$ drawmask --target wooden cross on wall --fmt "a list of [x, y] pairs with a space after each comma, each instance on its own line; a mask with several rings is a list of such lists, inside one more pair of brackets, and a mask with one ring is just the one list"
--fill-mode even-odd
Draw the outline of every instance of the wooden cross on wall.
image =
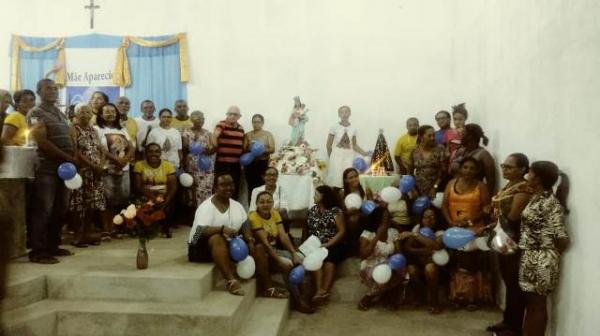
[[90, 29], [93, 29], [94, 27], [94, 10], [99, 8], [101, 7], [94, 4], [94, 0], [90, 0], [90, 4], [84, 7], [86, 9], [90, 10]]

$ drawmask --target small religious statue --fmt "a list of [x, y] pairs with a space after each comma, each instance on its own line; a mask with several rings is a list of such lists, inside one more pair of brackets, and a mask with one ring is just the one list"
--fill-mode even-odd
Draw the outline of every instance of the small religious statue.
[[305, 129], [305, 125], [308, 120], [307, 112], [310, 110], [306, 108], [305, 104], [301, 103], [299, 95], [294, 98], [294, 106], [288, 122], [292, 129], [290, 140], [288, 144], [290, 146], [298, 146], [302, 144], [307, 144], [304, 138]]

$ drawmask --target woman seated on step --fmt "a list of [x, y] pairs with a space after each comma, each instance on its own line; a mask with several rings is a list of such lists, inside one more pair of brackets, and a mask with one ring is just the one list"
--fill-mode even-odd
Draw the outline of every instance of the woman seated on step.
[[[460, 162], [460, 176], [450, 181], [446, 187], [442, 210], [449, 227], [461, 227], [474, 231], [476, 235], [482, 233], [486, 228], [483, 217], [485, 208], [489, 207], [490, 199], [487, 187], [478, 177], [482, 168], [479, 163], [474, 157], [467, 157]], [[456, 308], [464, 306], [469, 310], [476, 310], [479, 305], [493, 302], [492, 283], [489, 252], [481, 251], [469, 244], [460, 250], [455, 251], [453, 255], [453, 264], [450, 276], [450, 300]]]
[[343, 189], [340, 190], [340, 197], [344, 212], [346, 227], [346, 232], [345, 239], [349, 246], [350, 252], [353, 255], [359, 255], [359, 237], [362, 231], [362, 227], [366, 221], [365, 216], [361, 213], [360, 209], [351, 208], [351, 209], [346, 208], [345, 203], [345, 198], [350, 194], [355, 194], [361, 197], [363, 201], [374, 198], [371, 189], [364, 190], [359, 181], [359, 172], [354, 168], [348, 168], [343, 171], [342, 177], [343, 183]]
[[[404, 232], [400, 234], [400, 238], [402, 246], [402, 250], [408, 261], [408, 270], [411, 283], [417, 287], [417, 303], [420, 303], [426, 295], [430, 314], [437, 314], [441, 312], [438, 298], [439, 290], [440, 266], [434, 263], [432, 259], [433, 253], [443, 247], [442, 240], [442, 236], [438, 234], [434, 237], [427, 237], [419, 232], [421, 228], [430, 228], [432, 233], [436, 231], [437, 222], [435, 209], [429, 208], [423, 212], [420, 225], [419, 223], [412, 232]], [[422, 288], [423, 281], [426, 287], [426, 291], [422, 292]]]
[[315, 205], [308, 212], [306, 229], [303, 233], [303, 237], [307, 238], [312, 235], [316, 236], [320, 241], [323, 247], [328, 248], [328, 255], [323, 264], [322, 268], [314, 273], [316, 288], [316, 293], [312, 299], [312, 304], [320, 304], [327, 300], [330, 296], [334, 280], [336, 265], [343, 261], [346, 256], [347, 248], [343, 239], [346, 231], [344, 216], [342, 211], [338, 205], [338, 198], [334, 190], [330, 187], [326, 185], [317, 186], [314, 196]]
[[215, 179], [215, 194], [201, 204], [196, 211], [194, 221], [188, 239], [188, 259], [192, 262], [214, 262], [226, 280], [227, 290], [234, 295], [245, 295], [235, 274], [234, 265], [230, 258], [228, 241], [242, 232], [244, 239], [248, 245], [250, 254], [254, 255], [254, 240], [248, 228], [246, 211], [240, 203], [231, 198], [235, 188], [232, 176], [228, 174], [220, 174]]
[[[248, 219], [256, 241], [255, 250], [256, 271], [259, 285], [263, 290], [263, 296], [273, 298], [287, 298], [288, 294], [285, 290], [274, 286], [271, 279], [271, 271], [277, 270], [282, 273], [284, 282], [287, 282], [288, 274], [295, 265], [299, 265], [302, 261], [284, 228], [281, 217], [278, 211], [273, 208], [274, 204], [273, 195], [268, 191], [260, 191], [256, 197], [256, 211], [250, 212]], [[303, 300], [297, 285], [288, 284], [288, 288], [292, 296], [294, 305], [297, 310], [304, 313], [313, 313], [314, 309]]]
[[257, 211], [257, 198], [258, 194], [264, 191], [270, 192], [273, 198], [273, 209], [279, 213], [282, 219], [286, 232], [289, 232], [288, 214], [288, 202], [286, 193], [277, 182], [279, 173], [275, 167], [268, 167], [262, 177], [264, 185], [252, 189], [251, 198], [249, 205], [249, 211]]
[[164, 212], [163, 218], [167, 218], [161, 221], [163, 234], [168, 238], [171, 238], [169, 218], [169, 213], [177, 191], [177, 181], [175, 168], [166, 160], [161, 159], [162, 150], [160, 145], [155, 143], [150, 143], [145, 146], [144, 154], [146, 159], [137, 162], [134, 166], [134, 189], [137, 197], [142, 198], [155, 204], [155, 210]]
[[372, 274], [375, 267], [381, 264], [387, 263], [388, 257], [396, 252], [395, 242], [398, 238], [399, 232], [394, 228], [390, 227], [391, 221], [390, 214], [384, 206], [379, 206], [372, 214], [367, 217], [365, 228], [360, 237], [360, 276], [362, 283], [368, 287], [368, 291], [358, 303], [358, 309], [363, 310], [368, 310], [372, 304], [373, 300], [379, 297], [385, 300], [392, 308], [396, 308], [399, 297], [398, 289], [402, 282], [404, 273], [403, 271], [392, 271], [392, 277], [386, 284], [379, 284], [374, 281]]

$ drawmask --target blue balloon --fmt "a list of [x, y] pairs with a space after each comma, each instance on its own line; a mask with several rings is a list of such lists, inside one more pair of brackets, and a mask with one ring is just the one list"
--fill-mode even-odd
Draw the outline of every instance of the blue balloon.
[[291, 270], [288, 277], [288, 281], [290, 284], [297, 285], [302, 283], [304, 279], [305, 275], [305, 269], [302, 265], [298, 265]]
[[210, 158], [208, 156], [200, 155], [198, 161], [198, 168], [202, 171], [208, 171], [211, 167], [212, 166], [212, 162]]
[[198, 142], [194, 142], [189, 145], [189, 150], [191, 154], [195, 155], [199, 155], [203, 153], [204, 152], [204, 148], [202, 144]]
[[468, 229], [457, 227], [453, 227], [448, 229], [444, 232], [443, 239], [443, 243], [448, 247], [454, 249], [458, 249], [463, 247], [470, 242], [475, 239], [475, 233]]
[[420, 235], [421, 235], [425, 237], [434, 240], [436, 239], [436, 236], [434, 232], [431, 228], [427, 227], [421, 227], [419, 231]]
[[388, 264], [392, 270], [400, 270], [405, 268], [407, 263], [406, 259], [402, 254], [398, 253], [389, 257], [388, 262]]
[[411, 175], [405, 175], [401, 177], [399, 188], [402, 193], [407, 193], [414, 189], [416, 182], [415, 178]]
[[60, 164], [57, 171], [60, 178], [65, 181], [74, 178], [77, 173], [77, 170], [75, 165], [69, 162], [65, 162], [61, 164]]
[[248, 256], [249, 252], [248, 247], [245, 241], [238, 237], [234, 237], [229, 243], [229, 251], [231, 259], [235, 261], [235, 262], [239, 262], [243, 260]]
[[415, 214], [420, 215], [429, 207], [431, 202], [430, 199], [426, 196], [420, 196], [413, 202], [412, 209]]
[[373, 201], [369, 200], [366, 200], [361, 206], [361, 210], [363, 214], [367, 216], [371, 214], [377, 207], [377, 206]]
[[250, 152], [243, 154], [240, 158], [240, 164], [243, 166], [247, 166], [250, 164], [251, 164], [255, 157], [252, 152]]
[[368, 166], [366, 162], [363, 157], [356, 157], [353, 161], [353, 165], [351, 166], [360, 172], [362, 172], [361, 173], [366, 171], [368, 167]]
[[254, 141], [250, 146], [250, 153], [252, 153], [255, 157], [263, 155], [266, 149], [265, 150], [265, 145], [260, 141]]

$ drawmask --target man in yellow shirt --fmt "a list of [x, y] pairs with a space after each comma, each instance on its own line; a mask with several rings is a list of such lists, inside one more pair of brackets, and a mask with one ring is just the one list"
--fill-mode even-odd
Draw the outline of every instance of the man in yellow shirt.
[[187, 102], [182, 99], [178, 99], [175, 103], [174, 107], [176, 114], [175, 118], [172, 119], [171, 126], [176, 129], [181, 133], [187, 128], [192, 128], [193, 124], [188, 114], [188, 110], [189, 110]]
[[136, 142], [138, 127], [136, 120], [133, 118], [128, 117], [128, 113], [130, 109], [130, 101], [126, 96], [122, 96], [117, 99], [116, 104], [118, 110], [121, 116], [121, 126], [125, 128], [132, 142], [136, 147]]
[[394, 156], [395, 160], [398, 165], [399, 169], [399, 173], [403, 175], [412, 173], [407, 171], [407, 169], [412, 151], [416, 147], [417, 143], [417, 134], [419, 126], [419, 122], [418, 119], [413, 117], [414, 118], [410, 118], [406, 121], [407, 133], [403, 135], [397, 140], [394, 152]]

